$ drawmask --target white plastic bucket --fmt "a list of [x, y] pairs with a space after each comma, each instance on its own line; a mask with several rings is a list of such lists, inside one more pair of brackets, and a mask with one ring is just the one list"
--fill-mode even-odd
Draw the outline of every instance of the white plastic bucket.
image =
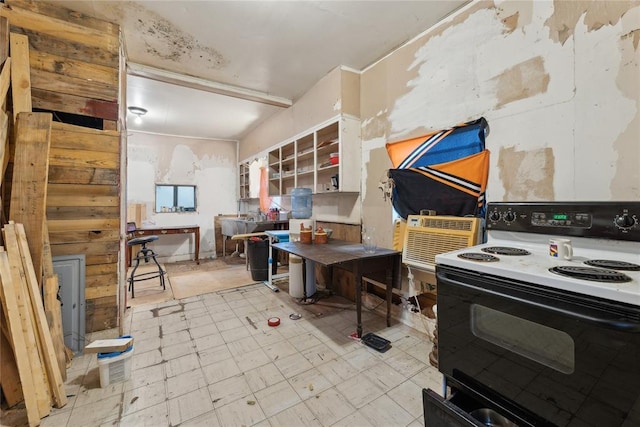
[[131, 374], [131, 370], [133, 350], [133, 345], [131, 348], [117, 355], [109, 356], [104, 353], [98, 353], [98, 359], [97, 359], [100, 375], [100, 384], [101, 388], [104, 388], [111, 384], [118, 382], [129, 380]]

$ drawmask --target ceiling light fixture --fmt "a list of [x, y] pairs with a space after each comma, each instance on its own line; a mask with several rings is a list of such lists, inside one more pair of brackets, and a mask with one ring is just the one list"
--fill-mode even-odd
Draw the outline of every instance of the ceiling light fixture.
[[149, 111], [146, 109], [141, 107], [131, 106], [132, 107], [128, 107], [129, 112], [130, 112], [136, 116], [135, 123], [139, 125], [142, 121], [141, 117], [147, 113]]

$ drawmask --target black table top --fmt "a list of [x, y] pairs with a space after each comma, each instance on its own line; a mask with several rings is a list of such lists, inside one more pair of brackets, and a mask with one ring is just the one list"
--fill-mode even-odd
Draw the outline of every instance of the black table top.
[[294, 242], [272, 243], [273, 248], [287, 252], [327, 266], [346, 262], [370, 259], [381, 257], [387, 257], [393, 255], [399, 255], [402, 253], [395, 250], [383, 248], [377, 248], [374, 254], [365, 252], [362, 244], [333, 239], [329, 239], [328, 244], [306, 244], [298, 242]]

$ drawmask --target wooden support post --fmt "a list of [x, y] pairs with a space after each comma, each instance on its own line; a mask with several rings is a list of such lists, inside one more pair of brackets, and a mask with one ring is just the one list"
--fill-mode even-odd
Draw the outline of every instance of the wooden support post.
[[32, 112], [31, 88], [30, 73], [28, 36], [15, 33], [10, 33], [11, 72], [11, 80], [14, 122], [19, 112]]
[[43, 291], [45, 312], [51, 332], [59, 367], [63, 380], [66, 380], [66, 370], [67, 364], [71, 362], [72, 357], [67, 357], [66, 347], [64, 343], [64, 334], [62, 324], [61, 302], [58, 300], [59, 280], [57, 274], [54, 272], [51, 251], [47, 220], [45, 218], [43, 229], [43, 270], [44, 282]]
[[[39, 418], [43, 418], [49, 414], [51, 409], [51, 398], [48, 378], [42, 364], [41, 351], [38, 345], [35, 333], [34, 316], [29, 294], [26, 289], [25, 274], [23, 267], [14, 224], [7, 224], [3, 229], [4, 240], [9, 261], [9, 268], [13, 287], [17, 296], [18, 310], [22, 324], [22, 328], [25, 339], [25, 347], [27, 351], [27, 356], [30, 363], [30, 368], [33, 374], [33, 382], [37, 399], [37, 406], [39, 413]], [[18, 345], [14, 340], [14, 344], [17, 350]]]
[[25, 225], [29, 247], [38, 283], [42, 285], [43, 230], [46, 211], [47, 186], [52, 117], [50, 113], [19, 113], [16, 122], [14, 163], [10, 205], [9, 220]]
[[7, 319], [8, 328], [10, 332], [15, 351], [15, 357], [21, 382], [27, 414], [28, 422], [30, 426], [37, 426], [40, 422], [40, 413], [34, 380], [34, 374], [31, 369], [26, 333], [21, 320], [19, 300], [22, 296], [15, 291], [15, 287], [13, 282], [13, 278], [7, 253], [1, 250], [0, 255], [0, 293], [3, 309]]
[[8, 19], [5, 17], [0, 17], [0, 64], [1, 66], [9, 56], [9, 41], [10, 27]]
[[[64, 341], [64, 334], [62, 324], [61, 304], [58, 298], [59, 279], [55, 273], [53, 267], [50, 243], [47, 220], [45, 219], [43, 227], [43, 269], [44, 283], [43, 288], [45, 313], [48, 321], [51, 332], [53, 344], [54, 345], [59, 368], [62, 376], [62, 379], [66, 381], [66, 370], [67, 364], [71, 362], [73, 354], [70, 350], [68, 353]], [[71, 353], [71, 357], [67, 356]]]
[[30, 295], [35, 314], [34, 322], [44, 358], [43, 363], [46, 370], [55, 406], [59, 408], [67, 404], [67, 399], [64, 384], [58, 364], [48, 324], [46, 320], [44, 308], [36, 276], [32, 262], [24, 226], [23, 224], [15, 224], [18, 244], [25, 271], [27, 288]]
[[12, 345], [11, 338], [4, 312], [0, 305], [0, 321], [1, 325], [0, 340], [0, 383], [2, 386], [3, 395], [9, 408], [24, 400], [19, 374]]

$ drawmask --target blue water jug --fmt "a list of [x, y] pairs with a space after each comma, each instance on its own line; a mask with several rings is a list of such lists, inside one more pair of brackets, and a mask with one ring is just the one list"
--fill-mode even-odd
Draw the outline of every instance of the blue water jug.
[[307, 188], [294, 188], [292, 191], [292, 217], [296, 219], [304, 219], [311, 218], [312, 214], [312, 193], [311, 189]]

